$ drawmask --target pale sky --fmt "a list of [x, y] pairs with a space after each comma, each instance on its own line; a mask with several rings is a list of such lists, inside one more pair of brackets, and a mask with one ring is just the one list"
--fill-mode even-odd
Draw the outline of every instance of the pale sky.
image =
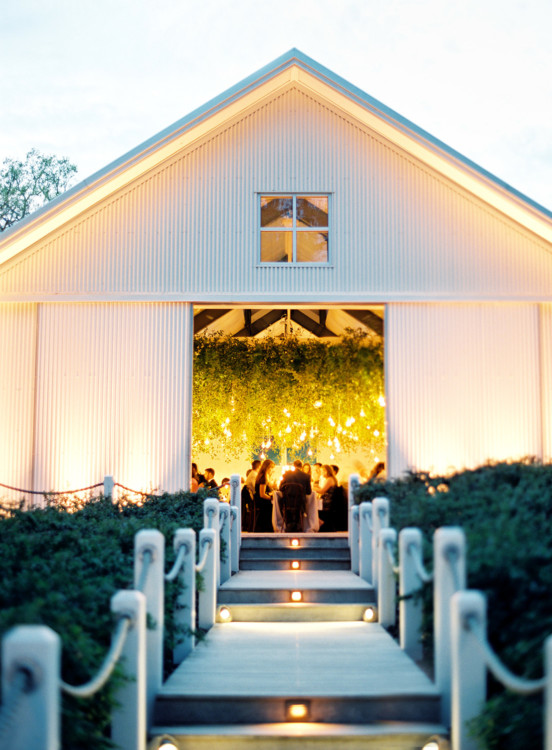
[[32, 148], [68, 158], [79, 167], [79, 182], [295, 46], [336, 73], [548, 209], [552, 209], [552, 0], [303, 0], [272, 2], [253, 0], [0, 0], [0, 158], [22, 158]]

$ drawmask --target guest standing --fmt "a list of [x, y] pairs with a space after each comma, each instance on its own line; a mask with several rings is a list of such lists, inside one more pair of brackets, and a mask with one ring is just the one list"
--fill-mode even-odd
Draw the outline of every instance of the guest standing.
[[261, 465], [255, 481], [254, 504], [254, 514], [255, 514], [253, 531], [260, 533], [269, 533], [273, 532], [272, 517], [272, 495], [274, 490], [272, 474], [275, 465], [273, 461], [269, 459], [265, 459]]

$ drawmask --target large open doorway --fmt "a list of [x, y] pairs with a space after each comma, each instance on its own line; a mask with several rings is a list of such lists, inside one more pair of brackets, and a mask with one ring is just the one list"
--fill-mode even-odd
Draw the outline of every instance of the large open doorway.
[[194, 308], [194, 325], [196, 355], [194, 359], [193, 460], [202, 471], [213, 468], [217, 484], [235, 473], [244, 478], [254, 459], [271, 459], [275, 464], [275, 475], [278, 480], [297, 457], [307, 463], [336, 466], [339, 483], [346, 485], [350, 473], [358, 473], [366, 479], [386, 458], [385, 415], [385, 392], [383, 372], [384, 306], [328, 308], [284, 307], [247, 308], [243, 307]]

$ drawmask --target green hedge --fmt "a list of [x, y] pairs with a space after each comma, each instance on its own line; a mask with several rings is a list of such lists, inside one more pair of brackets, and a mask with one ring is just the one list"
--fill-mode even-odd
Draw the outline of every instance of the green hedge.
[[[197, 494], [185, 493], [150, 498], [138, 505], [122, 501], [116, 504], [102, 497], [84, 504], [75, 512], [69, 512], [59, 505], [26, 512], [17, 511], [0, 521], [0, 559], [3, 565], [0, 585], [0, 635], [18, 624], [44, 624], [56, 631], [62, 639], [62, 680], [74, 685], [83, 684], [96, 674], [109, 647], [114, 623], [110, 610], [110, 599], [117, 589], [132, 588], [134, 535], [142, 528], [156, 528], [166, 536], [166, 571], [174, 561], [172, 538], [177, 528], [192, 528], [198, 531], [203, 525], [203, 499], [214, 494], [201, 491]], [[63, 695], [62, 743], [64, 750], [101, 750], [112, 746], [108, 738], [114, 690], [123, 677], [120, 668], [115, 677], [94, 697], [85, 700]], [[174, 637], [173, 609], [178, 583], [167, 584], [166, 652], [170, 653]]]
[[[439, 526], [461, 525], [465, 530], [467, 542], [467, 576], [469, 588], [481, 590], [487, 596], [489, 640], [495, 651], [514, 673], [533, 679], [543, 675], [543, 642], [552, 631], [552, 467], [529, 460], [523, 462], [492, 464], [446, 477], [432, 477], [423, 473], [414, 473], [401, 480], [361, 485], [357, 501], [371, 500], [379, 495], [390, 498], [391, 525], [399, 530], [406, 526], [417, 526], [424, 532], [424, 555], [427, 567], [432, 568], [432, 535]], [[513, 695], [489, 679], [489, 700], [481, 717], [475, 722], [474, 730], [482, 748], [490, 750], [517, 750], [542, 747], [542, 694], [532, 697]], [[428, 655], [432, 651], [432, 587], [424, 587], [424, 626], [422, 637]]]

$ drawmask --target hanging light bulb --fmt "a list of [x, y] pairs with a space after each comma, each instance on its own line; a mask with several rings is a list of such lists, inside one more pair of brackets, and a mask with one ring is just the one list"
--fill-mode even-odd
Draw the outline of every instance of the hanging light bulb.
[[311, 457], [313, 454], [312, 449], [309, 448], [307, 452], [307, 455]]
[[361, 409], [360, 413], [360, 417], [365, 417], [366, 415], [363, 409]]
[[314, 402], [314, 408], [320, 408], [322, 405], [322, 401], [318, 400], [319, 401]]
[[285, 432], [289, 434], [292, 431], [290, 426], [288, 425], [285, 430]]
[[385, 407], [386, 404], [385, 399], [383, 395], [381, 395], [378, 400], [378, 402], [381, 407]]
[[331, 426], [335, 426], [335, 422], [331, 416], [328, 419], [329, 422]]

